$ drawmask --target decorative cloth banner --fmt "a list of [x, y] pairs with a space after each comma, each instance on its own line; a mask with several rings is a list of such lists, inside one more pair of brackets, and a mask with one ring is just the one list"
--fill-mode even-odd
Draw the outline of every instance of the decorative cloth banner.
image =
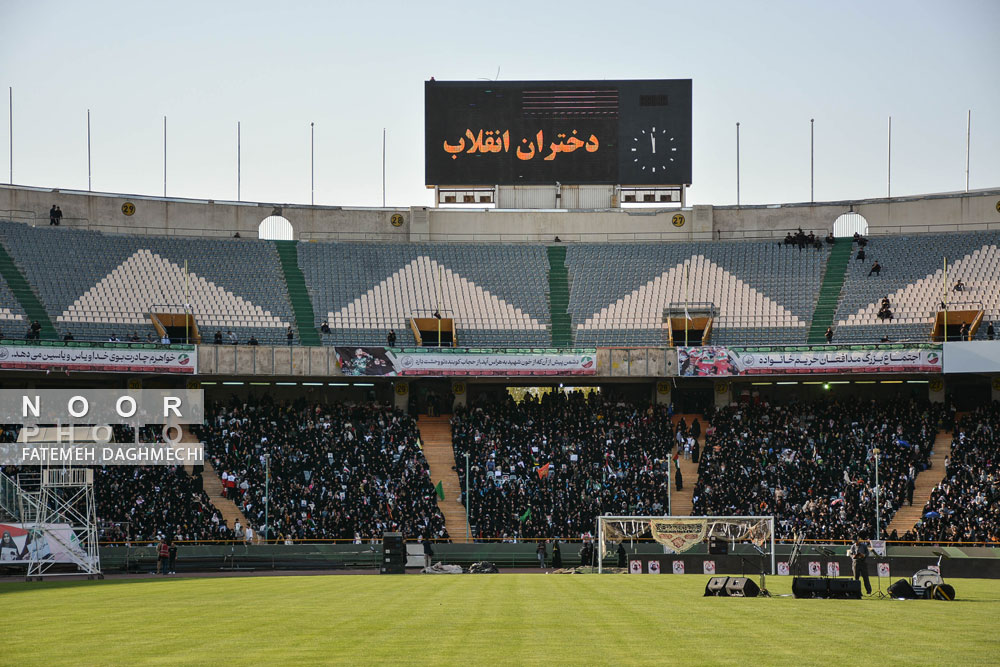
[[666, 520], [650, 520], [650, 532], [654, 539], [664, 546], [665, 553], [683, 553], [704, 540], [707, 533], [708, 524], [707, 520], [695, 518], [689, 519], [675, 519]]
[[595, 349], [555, 350], [489, 349], [443, 349], [409, 348], [401, 350], [376, 347], [336, 347], [336, 353], [344, 375], [361, 376], [421, 375], [428, 376], [455, 375], [491, 375], [500, 376], [533, 375], [595, 375], [597, 370]]

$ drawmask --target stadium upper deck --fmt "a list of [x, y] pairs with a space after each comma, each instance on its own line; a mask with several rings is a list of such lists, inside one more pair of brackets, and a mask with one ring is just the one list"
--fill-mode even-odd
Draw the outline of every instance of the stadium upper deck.
[[[825, 316], [835, 328], [835, 342], [927, 340], [934, 313], [945, 297], [983, 310], [985, 321], [1000, 319], [1000, 191], [835, 204], [584, 212], [411, 209], [407, 211], [266, 206], [267, 213], [284, 215], [299, 243], [283, 257], [278, 242], [255, 238], [262, 206], [85, 194], [0, 186], [0, 241], [10, 262], [0, 261], [0, 326], [8, 337], [21, 337], [41, 307], [52, 326], [43, 325], [43, 336], [89, 338], [148, 336], [153, 332], [148, 313], [189, 303], [205, 342], [231, 331], [239, 342], [285, 343], [291, 330], [294, 343], [382, 344], [389, 329], [396, 330], [398, 346], [415, 344], [407, 322], [411, 316], [439, 311], [455, 318], [460, 346], [663, 345], [668, 341], [662, 323], [663, 308], [672, 303], [711, 303], [717, 310], [712, 342], [727, 344], [802, 344]], [[779, 243], [790, 230], [801, 228], [823, 239], [847, 210], [866, 215], [870, 240], [863, 261], [848, 241], [800, 248]], [[47, 210], [58, 202], [65, 213], [61, 227], [49, 226]], [[822, 292], [837, 303], [833, 316], [816, 308]], [[889, 297], [893, 320], [878, 317], [882, 297]], [[550, 296], [561, 290], [568, 292], [565, 314]], [[845, 271], [830, 257], [851, 255]], [[121, 202], [134, 204], [135, 215], [123, 215]], [[967, 288], [960, 294], [950, 293], [959, 278]], [[329, 322], [330, 334], [316, 336], [323, 322]], [[871, 276], [876, 259], [883, 271]], [[950, 267], [945, 285], [943, 259]], [[976, 335], [986, 337], [985, 323]]]

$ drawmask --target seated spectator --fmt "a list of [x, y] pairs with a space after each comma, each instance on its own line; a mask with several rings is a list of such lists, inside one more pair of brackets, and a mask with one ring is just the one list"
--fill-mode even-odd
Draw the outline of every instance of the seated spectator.
[[254, 335], [250, 334], [252, 335], [250, 336], [247, 344], [251, 346], [256, 346], [259, 344], [257, 339], [256, 339]]
[[228, 332], [227, 330], [227, 335], [229, 344], [233, 345], [237, 345], [238, 344], [238, 340], [235, 334], [230, 330]]
[[856, 255], [856, 261], [864, 261], [866, 256], [864, 249], [862, 248], [863, 249], [859, 249]]
[[994, 402], [972, 412], [961, 419], [955, 429], [943, 480], [933, 490], [923, 509], [923, 517], [905, 538], [921, 541], [938, 542], [948, 541], [981, 542], [994, 546], [1000, 546], [1000, 460], [996, 444], [1000, 438], [1000, 404]]
[[880, 274], [881, 268], [882, 268], [877, 259], [872, 266], [869, 272], [868, 276], [870, 276], [874, 273], [878, 277]]
[[827, 244], [832, 245], [836, 243], [836, 239], [832, 231], [828, 234], [828, 235], [825, 240]]
[[907, 494], [907, 479], [911, 466], [916, 470], [925, 468], [939, 427], [949, 425], [950, 414], [943, 406], [922, 401], [896, 400], [880, 403], [871, 400], [851, 399], [786, 405], [763, 403], [731, 406], [715, 412], [710, 418], [715, 431], [706, 441], [693, 498], [693, 515], [742, 515], [775, 514], [777, 538], [801, 532], [809, 539], [847, 539], [856, 534], [874, 534], [875, 508], [875, 451], [878, 447], [883, 525], [887, 525]]
[[387, 336], [387, 347], [395, 347], [396, 343], [396, 335], [394, 330], [390, 330]]
[[213, 337], [213, 344], [219, 345], [223, 343], [223, 335], [221, 331], [216, 331]]
[[62, 340], [66, 342], [75, 340], [74, 339], [74, 337], [71, 331], [67, 331], [64, 336]]
[[228, 471], [227, 493], [239, 505], [257, 533], [263, 534], [264, 513], [265, 469], [270, 466], [269, 540], [283, 534], [294, 539], [353, 539], [356, 533], [368, 538], [380, 537], [384, 531], [400, 531], [408, 535], [430, 534], [436, 538], [448, 538], [443, 516], [439, 511], [428, 465], [420, 447], [416, 421], [399, 411], [376, 403], [356, 404], [317, 404], [299, 400], [293, 403], [276, 403], [267, 398], [248, 398], [207, 407], [206, 422], [198, 431], [217, 470]]
[[960, 278], [955, 284], [953, 288], [953, 291], [958, 292], [962, 292], [965, 288], [965, 284]]
[[452, 423], [452, 437], [457, 461], [469, 454], [471, 490], [465, 489], [464, 475], [459, 477], [469, 504], [470, 524], [476, 527], [477, 536], [485, 538], [579, 537], [592, 531], [597, 514], [664, 514], [667, 504], [670, 457], [679, 434], [686, 436], [688, 428], [680, 423], [675, 429], [667, 415], [668, 407], [637, 404], [593, 394], [588, 399], [579, 393], [569, 395], [554, 391], [538, 399], [528, 394], [519, 404], [507, 395], [501, 402], [480, 402], [467, 408], [457, 408]]
[[327, 334], [331, 333], [331, 331], [329, 325], [327, 321], [323, 321], [320, 328], [322, 334]]

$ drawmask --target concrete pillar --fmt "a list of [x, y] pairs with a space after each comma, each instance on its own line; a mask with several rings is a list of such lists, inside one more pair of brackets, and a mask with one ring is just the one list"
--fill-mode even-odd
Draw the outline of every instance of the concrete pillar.
[[396, 380], [394, 383], [394, 407], [404, 412], [408, 410], [409, 404], [410, 382], [405, 380]]
[[991, 384], [991, 400], [995, 402], [1000, 402], [1000, 376], [993, 376]]
[[940, 376], [930, 378], [928, 385], [928, 398], [930, 402], [939, 403], [943, 403], [945, 399], [945, 389], [944, 378]]
[[714, 404], [716, 408], [722, 408], [728, 406], [732, 401], [732, 384], [727, 380], [716, 380], [714, 383], [714, 393], [715, 399]]
[[467, 384], [463, 381], [454, 381], [451, 386], [451, 390], [453, 395], [453, 407], [465, 407], [467, 404]]

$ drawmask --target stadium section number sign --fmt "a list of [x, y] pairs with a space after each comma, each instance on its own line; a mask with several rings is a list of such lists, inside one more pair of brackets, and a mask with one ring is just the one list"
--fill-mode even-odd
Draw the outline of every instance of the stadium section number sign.
[[610, 80], [606, 81], [425, 82], [425, 184], [430, 185], [549, 185], [556, 184], [690, 185], [691, 179], [692, 80]]
[[135, 212], [135, 205], [131, 202], [124, 202], [121, 207], [122, 213], [126, 216], [132, 216]]
[[943, 369], [941, 345], [929, 344], [912, 344], [887, 348], [872, 346], [804, 346], [753, 348], [710, 346], [677, 348], [680, 376], [718, 377], [769, 374], [868, 372], [939, 372]]

